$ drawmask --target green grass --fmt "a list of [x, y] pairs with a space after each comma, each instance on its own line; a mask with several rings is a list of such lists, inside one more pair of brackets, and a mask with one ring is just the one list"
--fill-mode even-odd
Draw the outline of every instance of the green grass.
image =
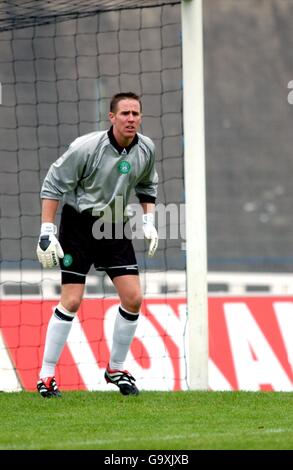
[[293, 449], [293, 393], [272, 392], [143, 392], [137, 397], [124, 397], [118, 392], [64, 392], [62, 399], [43, 399], [35, 393], [24, 392], [18, 393], [0, 393], [0, 449], [111, 449], [115, 450], [128, 449], [166, 450], [219, 449]]

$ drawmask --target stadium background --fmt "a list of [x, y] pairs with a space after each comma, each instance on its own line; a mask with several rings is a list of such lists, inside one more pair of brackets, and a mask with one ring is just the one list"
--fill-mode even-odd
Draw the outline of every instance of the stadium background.
[[[107, 115], [110, 97], [119, 90], [134, 90], [142, 96], [144, 118], [142, 131], [153, 138], [157, 146], [157, 165], [160, 177], [159, 203], [184, 203], [183, 156], [181, 34], [180, 4], [176, 1], [143, 2], [161, 7], [131, 8], [138, 3], [131, 0], [100, 2], [108, 11], [94, 12], [96, 2], [61, 2], [59, 12], [46, 10], [47, 1], [38, 1], [37, 17], [28, 15], [24, 3], [14, 9], [15, 1], [0, 4], [0, 81], [2, 85], [2, 103], [0, 107], [0, 185], [1, 197], [0, 252], [0, 285], [9, 301], [0, 302], [0, 320], [5, 340], [0, 338], [0, 354], [8, 349], [24, 375], [29, 375], [27, 389], [33, 389], [46, 325], [51, 311], [50, 299], [56, 299], [59, 290], [41, 300], [31, 301], [30, 296], [39, 293], [40, 280], [34, 281], [34, 275], [42, 272], [34, 254], [40, 227], [40, 186], [49, 166], [78, 135], [108, 127]], [[288, 0], [204, 0], [205, 91], [208, 263], [209, 273], [217, 272], [237, 278], [236, 274], [248, 274], [251, 283], [254, 274], [263, 273], [268, 281], [270, 274], [288, 273], [285, 283], [291, 284], [292, 254], [291, 122], [293, 110], [288, 101], [288, 83], [293, 79], [291, 18], [293, 14], [293, 2]], [[246, 305], [237, 306], [237, 322], [233, 323], [234, 305], [225, 306], [222, 299], [212, 298], [211, 303], [210, 351], [213, 361], [210, 377], [213, 389], [292, 389], [291, 315], [292, 299], [283, 299], [281, 307], [274, 309], [274, 299], [248, 299]], [[185, 299], [167, 299], [172, 287], [168, 280], [157, 304], [155, 298], [150, 299], [147, 314], [150, 337], [161, 330], [161, 356], [145, 356], [159, 366], [165, 362], [170, 322], [178, 353], [170, 354], [172, 364], [182, 362], [182, 376], [173, 376], [186, 388], [185, 333], [186, 309], [181, 308]], [[157, 294], [155, 284], [170, 272], [180, 281], [179, 295], [185, 296], [185, 261], [184, 240], [160, 240], [158, 255], [150, 261], [145, 255], [143, 243], [136, 245], [141, 270], [152, 273], [144, 287], [151, 286], [151, 294]], [[85, 331], [93, 321], [104, 321], [110, 310], [112, 292], [103, 285], [102, 298], [94, 306], [92, 318], [81, 317]], [[78, 374], [84, 363], [77, 360], [67, 368], [63, 386], [70, 388], [72, 377], [69, 367], [78, 367], [76, 384], [85, 386]], [[237, 346], [243, 330], [242, 352], [251, 351], [237, 363]], [[106, 351], [110, 340], [105, 333], [100, 343]], [[227, 335], [227, 312], [230, 308], [232, 326]], [[52, 284], [57, 278], [47, 271], [43, 274]], [[215, 289], [226, 291], [226, 283], [218, 282]], [[98, 366], [105, 367], [106, 352]], [[254, 375], [254, 361], [261, 372]], [[98, 290], [94, 284], [90, 293], [94, 296]], [[236, 350], [230, 352], [233, 337]], [[74, 342], [70, 354], [80, 343]], [[12, 273], [21, 273], [16, 281]], [[154, 326], [159, 317], [163, 324]], [[87, 369], [87, 376], [96, 377]], [[173, 380], [172, 373], [164, 378]], [[192, 207], [187, 214], [192, 217]]]
[[[162, 203], [184, 203], [182, 139], [180, 4], [151, 8], [101, 12], [87, 16], [51, 19], [50, 24], [29, 26], [0, 32], [0, 80], [2, 84], [3, 103], [0, 109], [1, 268], [38, 268], [35, 257], [35, 247], [40, 225], [40, 204], [38, 196], [42, 180], [49, 166], [76, 136], [107, 127], [107, 114], [110, 95], [120, 89], [133, 89], [142, 95], [144, 110], [143, 131], [155, 140], [158, 150], [158, 168], [161, 180], [159, 199]], [[292, 108], [288, 103], [288, 83], [293, 77], [291, 20], [293, 12], [293, 2], [284, 0], [218, 0], [206, 0], [204, 7], [205, 79], [208, 246], [209, 269], [219, 271], [291, 272], [292, 268], [292, 135]], [[185, 269], [185, 256], [181, 241], [161, 242], [159, 256], [147, 266], [151, 269]], [[5, 2], [6, 19], [2, 10], [0, 28], [9, 27], [9, 3]], [[15, 26], [23, 26], [14, 16]], [[146, 262], [141, 255], [140, 264]]]

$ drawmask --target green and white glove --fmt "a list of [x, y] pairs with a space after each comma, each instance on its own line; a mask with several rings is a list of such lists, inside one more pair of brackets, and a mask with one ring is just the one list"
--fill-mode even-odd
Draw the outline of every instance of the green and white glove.
[[51, 268], [59, 266], [59, 258], [64, 258], [64, 253], [60, 244], [55, 235], [57, 234], [57, 227], [52, 223], [43, 223], [41, 227], [41, 231], [39, 240], [37, 248], [37, 256], [40, 263], [42, 264], [43, 268]]

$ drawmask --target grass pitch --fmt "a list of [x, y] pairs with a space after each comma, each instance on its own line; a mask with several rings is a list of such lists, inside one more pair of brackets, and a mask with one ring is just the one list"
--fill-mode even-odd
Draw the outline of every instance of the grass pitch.
[[209, 449], [217, 450], [250, 449], [293, 449], [293, 393], [273, 392], [189, 392], [143, 392], [137, 397], [124, 397], [118, 392], [64, 392], [61, 399], [43, 399], [35, 393], [24, 392], [16, 393], [0, 393], [0, 450], [72, 449], [153, 450], [180, 450]]

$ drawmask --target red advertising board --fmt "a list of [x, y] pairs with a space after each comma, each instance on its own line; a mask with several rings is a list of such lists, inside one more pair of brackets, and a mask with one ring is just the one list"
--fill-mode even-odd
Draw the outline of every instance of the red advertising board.
[[[211, 390], [276, 390], [293, 391], [292, 363], [293, 359], [293, 297], [210, 297], [209, 302], [209, 386]], [[188, 388], [188, 369], [186, 357], [187, 332], [186, 298], [154, 298], [145, 300], [138, 328], [127, 359], [127, 368], [133, 373], [142, 389], [148, 390], [184, 390]], [[63, 390], [70, 389], [109, 390], [111, 386], [104, 384], [103, 373], [109, 358], [113, 327], [118, 305], [117, 299], [85, 299], [74, 323], [57, 368], [57, 380]], [[57, 301], [27, 301], [5, 300], [0, 303], [0, 330], [3, 343], [9, 354], [10, 362], [15, 369], [18, 380], [24, 389], [34, 390], [42, 358], [47, 324]], [[6, 376], [2, 374], [0, 360], [0, 390], [4, 388], [2, 383]]]

